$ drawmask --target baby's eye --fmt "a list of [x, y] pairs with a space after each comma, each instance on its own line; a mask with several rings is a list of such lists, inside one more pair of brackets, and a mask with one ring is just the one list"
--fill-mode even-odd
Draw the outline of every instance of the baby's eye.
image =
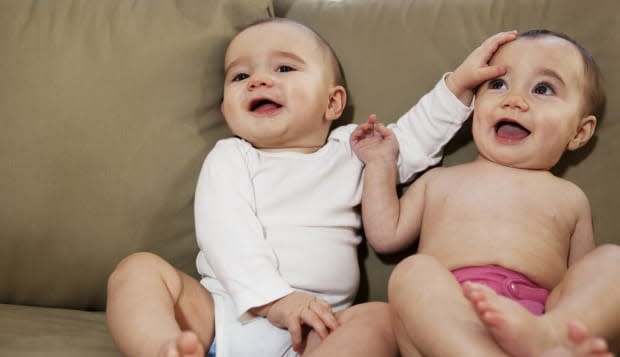
[[533, 91], [535, 94], [546, 95], [553, 95], [554, 93], [553, 89], [547, 84], [545, 83], [539, 83], [541, 84], [537, 84], [533, 90]]
[[500, 79], [492, 79], [494, 80], [490, 80], [488, 85], [489, 89], [502, 89], [506, 87], [504, 80]]
[[282, 72], [282, 73], [294, 71], [296, 70], [292, 67], [287, 65], [282, 65], [277, 68], [277, 72]]
[[233, 83], [234, 82], [237, 81], [241, 81], [248, 78], [249, 76], [248, 74], [244, 73], [240, 73], [236, 75], [232, 78]]

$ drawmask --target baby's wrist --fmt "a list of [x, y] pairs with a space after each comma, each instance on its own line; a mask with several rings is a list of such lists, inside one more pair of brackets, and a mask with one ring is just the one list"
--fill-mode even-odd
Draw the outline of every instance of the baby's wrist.
[[395, 169], [397, 165], [397, 158], [377, 157], [366, 162], [365, 165], [367, 169], [379, 169], [383, 170], [388, 169]]
[[466, 106], [470, 106], [473, 99], [473, 88], [469, 88], [465, 86], [460, 83], [459, 78], [458, 69], [454, 72], [448, 73], [444, 79], [447, 87], [452, 93], [456, 97]]
[[252, 308], [248, 311], [251, 313], [258, 316], [267, 317], [268, 314], [272, 305], [273, 305], [273, 302], [265, 305], [260, 306]]

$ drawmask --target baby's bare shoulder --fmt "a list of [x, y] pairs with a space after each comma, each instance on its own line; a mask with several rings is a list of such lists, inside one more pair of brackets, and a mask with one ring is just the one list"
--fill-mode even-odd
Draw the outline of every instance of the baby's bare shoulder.
[[436, 183], [437, 181], [450, 175], [450, 171], [451, 171], [449, 167], [445, 167], [437, 166], [426, 171], [414, 181], [414, 185], [428, 185], [432, 183]]
[[439, 166], [428, 170], [414, 181], [414, 185], [420, 188], [421, 186], [426, 187], [426, 190], [443, 191], [448, 191], [452, 186], [458, 182], [462, 182], [465, 171], [463, 171], [462, 165], [457, 165], [455, 166]]
[[555, 192], [561, 197], [567, 200], [570, 200], [573, 205], [580, 207], [589, 208], [589, 200], [586, 193], [580, 186], [573, 182], [563, 178], [557, 177], [557, 181], [555, 187]]
[[451, 166], [438, 166], [431, 169], [425, 172], [421, 177], [429, 181], [441, 179], [444, 180], [450, 180], [463, 177], [463, 176], [475, 171], [475, 169], [472, 165], [467, 163], [468, 164], [462, 164]]

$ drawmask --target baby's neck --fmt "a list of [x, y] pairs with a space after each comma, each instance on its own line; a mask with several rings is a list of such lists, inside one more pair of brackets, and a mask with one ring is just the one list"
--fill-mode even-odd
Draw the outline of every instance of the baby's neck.
[[507, 164], [499, 163], [489, 159], [481, 155], [478, 155], [475, 160], [471, 161], [473, 165], [484, 167], [489, 167], [504, 168], [508, 170], [530, 171], [531, 172], [545, 172], [550, 173], [550, 170], [544, 169], [540, 169], [524, 167], [520, 167]]
[[289, 147], [255, 147], [256, 149], [267, 152], [295, 152], [308, 154], [313, 153], [317, 151], [323, 147], [321, 146], [293, 146]]

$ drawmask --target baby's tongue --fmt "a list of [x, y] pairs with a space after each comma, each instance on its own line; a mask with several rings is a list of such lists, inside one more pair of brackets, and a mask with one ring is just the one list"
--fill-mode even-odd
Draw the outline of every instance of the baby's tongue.
[[262, 113], [266, 113], [271, 112], [277, 109], [278, 109], [279, 106], [276, 104], [272, 102], [268, 102], [268, 103], [261, 104], [260, 106], [255, 109], [255, 112]]
[[504, 123], [500, 125], [497, 131], [497, 135], [502, 138], [505, 138], [515, 140], [519, 140], [524, 138], [529, 135], [529, 131], [519, 125], [515, 123]]

